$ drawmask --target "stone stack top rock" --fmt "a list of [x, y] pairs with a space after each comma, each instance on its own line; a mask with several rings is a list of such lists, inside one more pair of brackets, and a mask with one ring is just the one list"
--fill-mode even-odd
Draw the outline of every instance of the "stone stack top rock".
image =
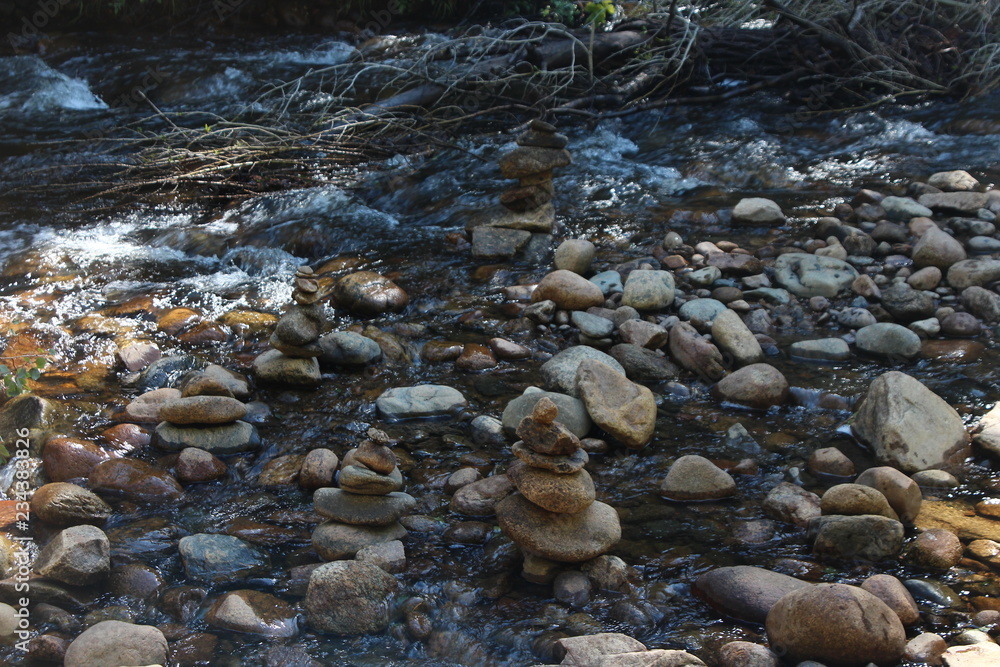
[[325, 318], [321, 306], [317, 303], [320, 297], [319, 286], [312, 267], [300, 266], [294, 275], [292, 297], [293, 303], [277, 323], [269, 341], [273, 348], [258, 357], [254, 362], [254, 371], [260, 381], [267, 383], [309, 386], [319, 385], [321, 379], [318, 358], [323, 353], [319, 341], [325, 324]]
[[295, 302], [300, 305], [310, 305], [317, 302], [320, 296], [319, 291], [319, 286], [312, 268], [308, 266], [299, 266], [295, 274], [294, 287], [292, 297]]

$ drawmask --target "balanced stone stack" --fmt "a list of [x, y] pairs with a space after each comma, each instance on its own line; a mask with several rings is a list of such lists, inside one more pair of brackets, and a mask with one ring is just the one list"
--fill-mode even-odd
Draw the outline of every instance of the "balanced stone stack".
[[469, 226], [472, 230], [473, 255], [484, 258], [507, 258], [522, 252], [531, 256], [535, 247], [549, 249], [556, 214], [551, 203], [554, 193], [552, 170], [571, 164], [571, 155], [566, 149], [568, 138], [556, 132], [555, 127], [540, 120], [530, 122], [529, 129], [516, 138], [518, 147], [499, 161], [500, 172], [504, 177], [518, 180], [518, 185], [503, 192], [500, 197], [501, 207], [488, 210], [482, 217], [470, 221]]
[[311, 268], [307, 266], [300, 266], [296, 273], [292, 297], [295, 302], [278, 322], [270, 339], [273, 349], [259, 356], [254, 362], [254, 370], [259, 380], [270, 383], [291, 385], [314, 386], [320, 384], [321, 378], [318, 359], [323, 352], [318, 342], [325, 322], [321, 306], [317, 302], [320, 296], [318, 283]]
[[621, 531], [618, 515], [612, 507], [595, 500], [595, 488], [589, 473], [583, 469], [589, 455], [581, 448], [579, 438], [556, 420], [559, 410], [552, 400], [543, 397], [535, 406], [532, 414], [521, 420], [516, 432], [520, 440], [511, 447], [518, 460], [507, 471], [517, 490], [498, 504], [496, 512], [500, 527], [526, 554], [526, 577], [530, 561], [541, 559], [560, 562], [576, 563], [590, 560], [606, 552], [620, 539]]
[[390, 440], [385, 433], [377, 429], [369, 429], [369, 439], [346, 455], [339, 476], [339, 488], [319, 488], [314, 494], [314, 507], [317, 513], [329, 519], [316, 528], [312, 537], [314, 548], [322, 558], [329, 561], [352, 558], [362, 549], [402, 539], [408, 533], [398, 521], [413, 509], [415, 501], [411, 495], [401, 492], [403, 480], [393, 453], [387, 444]]
[[247, 414], [247, 406], [241, 401], [233, 397], [231, 392], [219, 382], [186, 382], [181, 397], [167, 401], [159, 408], [159, 416], [162, 420], [155, 429], [156, 443], [162, 449], [178, 451], [191, 447], [203, 450], [215, 455], [224, 455], [253, 450], [261, 444], [257, 429], [251, 424], [242, 420]]

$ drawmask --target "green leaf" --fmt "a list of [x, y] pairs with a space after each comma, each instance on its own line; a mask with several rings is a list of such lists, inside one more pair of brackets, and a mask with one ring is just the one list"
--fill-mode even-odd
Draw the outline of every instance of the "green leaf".
[[38, 368], [34, 368], [29, 370], [28, 375], [32, 380], [38, 380], [42, 374]]
[[40, 357], [35, 360], [35, 365], [38, 370], [42, 369], [46, 366], [47, 362], [48, 361], [44, 358]]
[[10, 375], [11, 373], [10, 369], [5, 365], [4, 364], [0, 364], [0, 377], [5, 377]]

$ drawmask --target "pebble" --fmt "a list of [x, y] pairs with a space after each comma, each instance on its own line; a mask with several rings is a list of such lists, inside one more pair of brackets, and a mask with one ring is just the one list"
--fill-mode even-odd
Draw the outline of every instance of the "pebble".
[[659, 487], [660, 494], [668, 499], [678, 501], [707, 500], [716, 500], [730, 497], [736, 494], [736, 484], [731, 476], [707, 459], [697, 455], [686, 455], [677, 459], [672, 465]]

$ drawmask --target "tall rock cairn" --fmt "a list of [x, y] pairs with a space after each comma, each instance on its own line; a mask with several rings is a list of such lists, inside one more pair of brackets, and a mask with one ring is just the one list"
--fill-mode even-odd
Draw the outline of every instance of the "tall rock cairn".
[[270, 339], [273, 349], [259, 356], [254, 362], [254, 370], [259, 380], [269, 383], [310, 386], [318, 385], [322, 379], [317, 358], [323, 353], [318, 342], [325, 323], [322, 307], [317, 303], [320, 297], [318, 284], [311, 266], [300, 266], [295, 274], [292, 298], [294, 302], [278, 322]]
[[527, 556], [568, 563], [579, 563], [598, 557], [614, 546], [622, 535], [617, 513], [609, 505], [595, 500], [595, 486], [584, 467], [589, 457], [580, 446], [580, 440], [556, 419], [559, 410], [551, 399], [543, 398], [536, 405], [532, 414], [522, 419], [516, 431], [520, 440], [511, 447], [518, 460], [508, 468], [508, 474], [518, 491], [499, 503], [496, 513], [501, 530], [521, 547]]

